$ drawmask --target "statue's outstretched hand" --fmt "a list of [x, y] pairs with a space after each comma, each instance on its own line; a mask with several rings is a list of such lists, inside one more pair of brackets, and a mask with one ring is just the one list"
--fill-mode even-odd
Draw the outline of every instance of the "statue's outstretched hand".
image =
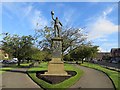
[[51, 15], [54, 15], [54, 11], [51, 11]]

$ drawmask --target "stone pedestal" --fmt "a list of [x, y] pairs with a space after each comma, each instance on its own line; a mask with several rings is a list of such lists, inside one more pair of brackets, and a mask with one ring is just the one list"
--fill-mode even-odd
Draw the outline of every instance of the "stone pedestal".
[[64, 70], [64, 64], [61, 60], [61, 58], [52, 58], [52, 62], [51, 60], [48, 64], [48, 72], [45, 72], [45, 75], [53, 75], [62, 76], [66, 76], [67, 75], [68, 76], [67, 72]]
[[64, 69], [64, 63], [61, 61], [62, 57], [62, 39], [60, 37], [56, 37], [52, 39], [52, 59], [48, 64], [48, 71], [44, 73], [46, 74], [43, 75], [50, 75], [63, 76], [69, 76], [65, 70]]

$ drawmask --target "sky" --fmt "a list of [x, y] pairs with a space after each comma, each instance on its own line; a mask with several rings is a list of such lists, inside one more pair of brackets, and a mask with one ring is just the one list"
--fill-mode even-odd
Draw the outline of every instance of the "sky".
[[[53, 10], [55, 14], [55, 18], [57, 16], [64, 26], [74, 27], [78, 28], [82, 29], [81, 28], [85, 27], [82, 31], [82, 32], [87, 34], [88, 40], [89, 41], [90, 41], [95, 45], [99, 46], [99, 50], [102, 52], [110, 52], [111, 48], [117, 48], [118, 46], [118, 25], [119, 27], [118, 20], [118, 3], [116, 2], [3, 2], [1, 3], [0, 4], [0, 20], [2, 20], [1, 24], [0, 25], [0, 33], [7, 32], [11, 33], [10, 34], [29, 35], [33, 35], [34, 33], [34, 29], [38, 28], [38, 26], [36, 26], [36, 23], [39, 23], [39, 28], [43, 28], [45, 26], [51, 26], [51, 21], [52, 21], [50, 12]], [[0, 39], [2, 39], [1, 36]]]

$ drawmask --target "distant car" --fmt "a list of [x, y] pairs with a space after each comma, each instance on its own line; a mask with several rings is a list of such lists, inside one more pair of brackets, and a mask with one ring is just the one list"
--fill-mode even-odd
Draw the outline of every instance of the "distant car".
[[0, 63], [4, 62], [2, 61], [4, 60], [0, 60]]
[[91, 60], [92, 63], [96, 63], [99, 62], [95, 59]]
[[9, 64], [11, 62], [8, 60], [3, 60], [3, 62], [1, 63], [5, 64]]
[[18, 58], [13, 58], [13, 60], [18, 60]]
[[14, 64], [18, 62], [18, 60], [14, 60], [14, 59], [9, 62], [12, 64]]
[[112, 63], [117, 64], [118, 62], [119, 61], [113, 60]]

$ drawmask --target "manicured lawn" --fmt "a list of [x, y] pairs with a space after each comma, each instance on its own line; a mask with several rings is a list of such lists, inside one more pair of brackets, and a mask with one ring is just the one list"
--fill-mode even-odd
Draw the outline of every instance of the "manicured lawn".
[[21, 63], [20, 66], [17, 66], [17, 63], [16, 66], [17, 67], [30, 67], [28, 66], [32, 63], [31, 62], [29, 63]]
[[32, 63], [23, 63], [19, 66], [16, 65], [18, 64], [14, 64], [10, 66], [6, 67], [4, 67], [0, 68], [0, 74], [1, 74], [6, 71], [11, 70], [15, 68], [27, 67]]
[[10, 67], [6, 67], [4, 68], [0, 68], [0, 74], [1, 74], [6, 71], [9, 70], [14, 69]]
[[85, 62], [84, 63], [80, 65], [92, 68], [105, 72], [112, 80], [115, 85], [115, 87], [119, 90], [120, 90], [120, 72], [119, 72], [112, 70], [107, 69], [99, 65]]
[[76, 75], [60, 83], [56, 84], [50, 84], [42, 80], [37, 78], [36, 75], [36, 71], [45, 70], [47, 70], [47, 63], [41, 63], [39, 68], [30, 68], [28, 71], [28, 75], [38, 84], [44, 88], [50, 88], [48, 89], [53, 88], [61, 88], [61, 89], [70, 87], [72, 85], [79, 80], [82, 75], [83, 75], [83, 71], [82, 71], [79, 69], [69, 64], [65, 64], [64, 67], [65, 65], [65, 70], [74, 71], [78, 72], [77, 73]]

